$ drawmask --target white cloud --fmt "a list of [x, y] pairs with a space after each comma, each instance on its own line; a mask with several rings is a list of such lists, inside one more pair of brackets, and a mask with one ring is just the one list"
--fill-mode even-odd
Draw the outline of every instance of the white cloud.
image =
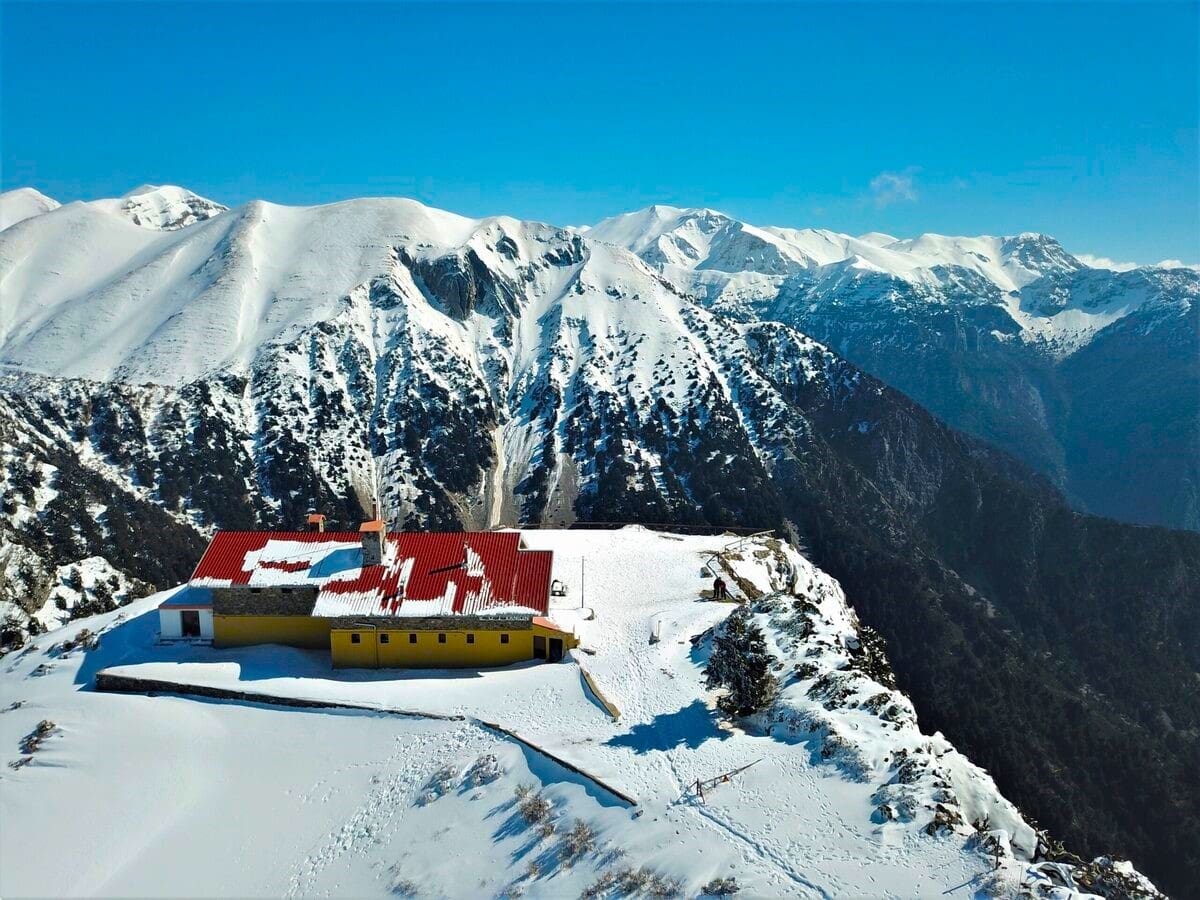
[[1139, 263], [1129, 262], [1118, 262], [1106, 257], [1096, 256], [1084, 253], [1075, 253], [1075, 258], [1090, 268], [1105, 269], [1116, 271], [1128, 271], [1138, 267]]
[[882, 172], [871, 180], [870, 189], [876, 206], [880, 208], [902, 201], [914, 203], [918, 198], [915, 182], [915, 175], [918, 170], [914, 167], [910, 167], [900, 172]]
[[[1085, 253], [1074, 253], [1075, 258], [1088, 267], [1122, 272], [1141, 267], [1142, 264], [1134, 262], [1118, 262], [1109, 258]], [[1150, 267], [1168, 269], [1177, 268], [1200, 269], [1200, 264], [1189, 264], [1177, 259], [1165, 259], [1156, 263], [1150, 264]]]

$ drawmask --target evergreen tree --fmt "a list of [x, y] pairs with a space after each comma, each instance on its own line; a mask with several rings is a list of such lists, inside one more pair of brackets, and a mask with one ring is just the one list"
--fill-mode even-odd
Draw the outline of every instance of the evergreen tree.
[[717, 704], [722, 711], [731, 716], [746, 716], [758, 711], [770, 703], [778, 691], [778, 683], [771, 671], [775, 659], [767, 649], [762, 629], [751, 620], [748, 608], [743, 605], [737, 607], [714, 638], [713, 650], [704, 673], [708, 689], [723, 687], [728, 691], [718, 699]]
[[82, 593], [84, 589], [84, 585], [80, 571], [73, 566], [68, 572], [65, 582], [66, 586], [77, 593]]

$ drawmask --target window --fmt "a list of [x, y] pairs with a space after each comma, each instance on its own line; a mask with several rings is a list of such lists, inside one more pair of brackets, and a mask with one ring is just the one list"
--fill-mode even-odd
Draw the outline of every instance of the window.
[[251, 594], [257, 594], [261, 593], [261, 588], [251, 588], [250, 591]]
[[381, 633], [379, 636], [379, 642], [382, 644], [387, 644], [390, 642], [390, 638], [389, 634], [385, 633]]
[[283, 587], [282, 589], [281, 587], [281, 593], [286, 595], [292, 593], [292, 588], [287, 587]]
[[408, 637], [410, 644], [417, 644], [417, 633], [410, 633]]
[[439, 644], [445, 644], [447, 640], [446, 633], [439, 633], [438, 640]]
[[359, 644], [361, 641], [361, 635], [357, 633], [352, 633], [350, 636], [350, 640], [352, 644]]
[[509, 644], [509, 634], [505, 633], [500, 633], [500, 644]]
[[475, 635], [472, 633], [468, 633], [466, 636], [466, 644], [475, 644]]

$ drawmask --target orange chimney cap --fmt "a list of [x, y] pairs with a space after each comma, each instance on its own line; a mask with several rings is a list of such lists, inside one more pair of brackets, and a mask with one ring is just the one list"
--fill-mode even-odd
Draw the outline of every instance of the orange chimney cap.
[[378, 532], [384, 530], [384, 522], [380, 519], [376, 519], [364, 522], [360, 525], [359, 532]]
[[312, 524], [322, 522], [326, 520], [326, 516], [319, 513], [312, 513], [307, 516], [307, 523]]

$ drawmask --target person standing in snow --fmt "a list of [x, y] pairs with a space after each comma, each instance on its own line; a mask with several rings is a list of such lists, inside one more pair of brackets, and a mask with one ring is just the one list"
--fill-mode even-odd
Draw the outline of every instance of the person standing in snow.
[[726, 584], [722, 578], [718, 575], [714, 581], [714, 600], [719, 601], [724, 601], [727, 597]]

